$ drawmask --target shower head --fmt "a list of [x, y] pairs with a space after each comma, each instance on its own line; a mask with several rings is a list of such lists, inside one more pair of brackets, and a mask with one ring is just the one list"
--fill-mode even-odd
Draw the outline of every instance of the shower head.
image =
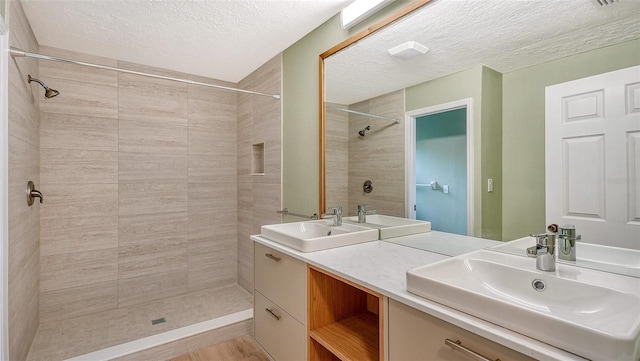
[[45, 83], [39, 80], [40, 79], [32, 78], [29, 74], [28, 76], [28, 83], [30, 83], [33, 81], [39, 83], [45, 90], [45, 98], [51, 98], [56, 96], [59, 95], [59, 91], [56, 90], [48, 87]]
[[366, 132], [370, 130], [370, 126], [366, 126], [363, 130], [361, 130], [358, 132], [360, 136], [364, 137]]

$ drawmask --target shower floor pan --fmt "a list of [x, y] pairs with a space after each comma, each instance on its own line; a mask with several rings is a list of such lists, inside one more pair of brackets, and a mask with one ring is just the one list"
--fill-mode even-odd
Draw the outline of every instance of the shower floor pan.
[[252, 296], [235, 283], [228, 286], [196, 292], [143, 304], [60, 320], [42, 320], [26, 361], [38, 361], [65, 360], [149, 337], [239, 312], [252, 308]]

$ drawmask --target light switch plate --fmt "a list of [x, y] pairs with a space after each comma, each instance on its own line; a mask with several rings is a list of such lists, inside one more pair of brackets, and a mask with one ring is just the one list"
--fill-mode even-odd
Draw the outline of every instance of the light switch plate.
[[488, 179], [488, 183], [487, 184], [488, 188], [488, 192], [493, 192], [493, 179]]
[[446, 185], [441, 186], [443, 187], [443, 193], [448, 194], [449, 192], [449, 187], [450, 186]]

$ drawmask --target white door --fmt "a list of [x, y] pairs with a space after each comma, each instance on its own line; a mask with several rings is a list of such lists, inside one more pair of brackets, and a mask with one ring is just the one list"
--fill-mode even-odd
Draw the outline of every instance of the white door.
[[640, 65], [552, 86], [546, 88], [546, 152], [545, 156], [546, 172], [546, 224], [556, 223], [560, 225], [571, 224], [576, 226], [576, 233], [582, 235], [582, 241], [620, 247], [640, 249]]

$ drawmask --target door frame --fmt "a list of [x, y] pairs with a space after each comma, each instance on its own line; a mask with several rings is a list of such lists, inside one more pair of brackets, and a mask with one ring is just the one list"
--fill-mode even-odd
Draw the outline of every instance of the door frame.
[[416, 201], [415, 160], [416, 142], [416, 119], [421, 117], [458, 109], [466, 108], [466, 128], [467, 164], [467, 235], [473, 236], [474, 224], [475, 217], [474, 206], [474, 141], [473, 102], [473, 98], [465, 98], [459, 100], [413, 110], [405, 113], [405, 210], [405, 217], [412, 219], [416, 219], [416, 212], [414, 208]]

